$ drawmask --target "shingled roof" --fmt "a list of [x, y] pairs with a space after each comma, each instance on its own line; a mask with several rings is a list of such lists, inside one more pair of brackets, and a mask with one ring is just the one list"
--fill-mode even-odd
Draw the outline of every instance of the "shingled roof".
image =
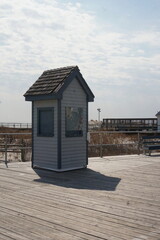
[[28, 90], [24, 95], [26, 99], [26, 100], [31, 101], [35, 100], [39, 97], [40, 100], [40, 96], [47, 96], [51, 98], [53, 97], [56, 99], [60, 91], [61, 93], [65, 88], [66, 85], [67, 87], [67, 82], [69, 83], [74, 77], [78, 77], [78, 79], [84, 90], [89, 96], [89, 101], [93, 101], [94, 97], [93, 93], [92, 93], [87, 84], [83, 78], [82, 75], [79, 70], [78, 66], [67, 66], [69, 67], [65, 67], [48, 70], [43, 72], [42, 74], [37, 80]]
[[55, 93], [61, 88], [65, 80], [75, 68], [79, 68], [76, 66], [70, 66], [66, 67], [60, 68], [48, 70], [43, 72], [43, 73], [38, 79], [29, 89], [24, 95], [24, 96], [37, 95], [41, 95]]

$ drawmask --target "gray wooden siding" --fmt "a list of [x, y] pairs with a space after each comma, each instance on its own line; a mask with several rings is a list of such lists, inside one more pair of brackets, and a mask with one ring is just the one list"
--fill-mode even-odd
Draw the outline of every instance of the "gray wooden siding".
[[[87, 104], [86, 95], [84, 91], [80, 85], [77, 79], [74, 79], [66, 89], [64, 92], [62, 102], [62, 168], [64, 169], [77, 168], [82, 167], [86, 165], [86, 118]], [[65, 137], [65, 107], [82, 107], [83, 109], [83, 137]]]
[[[46, 100], [42, 101], [35, 101], [34, 104], [33, 115], [34, 113], [34, 144], [33, 142], [34, 148], [34, 165], [32, 166], [36, 166], [35, 165], [42, 168], [57, 169], [57, 101], [55, 100]], [[38, 137], [37, 134], [37, 108], [41, 108], [39, 107], [54, 107], [54, 137]]]

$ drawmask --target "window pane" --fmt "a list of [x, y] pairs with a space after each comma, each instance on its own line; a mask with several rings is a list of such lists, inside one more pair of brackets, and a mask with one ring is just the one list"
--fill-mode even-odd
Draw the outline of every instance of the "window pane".
[[66, 117], [66, 135], [67, 137], [71, 137], [82, 136], [83, 134], [83, 109], [81, 108], [76, 108], [66, 107], [66, 113], [65, 111]]
[[43, 109], [38, 109], [38, 135], [43, 136], [53, 136], [54, 134], [54, 113], [53, 108], [41, 108]]

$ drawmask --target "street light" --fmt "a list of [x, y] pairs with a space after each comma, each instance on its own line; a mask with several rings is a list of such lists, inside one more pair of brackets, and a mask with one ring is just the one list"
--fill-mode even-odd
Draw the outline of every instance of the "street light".
[[100, 122], [100, 115], [101, 109], [99, 108], [97, 109], [98, 113], [98, 122]]

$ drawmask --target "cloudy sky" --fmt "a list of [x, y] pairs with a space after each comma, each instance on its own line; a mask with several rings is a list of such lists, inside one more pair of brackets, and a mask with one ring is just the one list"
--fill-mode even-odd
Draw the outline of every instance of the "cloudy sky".
[[44, 70], [71, 65], [78, 65], [82, 74], [95, 95], [95, 102], [90, 104], [89, 119], [97, 119], [97, 108], [101, 108], [101, 118], [124, 117], [155, 117], [155, 115], [160, 109], [160, 0], [154, 0], [47, 0], [0, 0], [0, 54], [1, 58], [0, 71], [0, 122], [31, 122], [31, 104], [25, 101], [23, 95], [26, 91], [35, 81], [40, 76]]

